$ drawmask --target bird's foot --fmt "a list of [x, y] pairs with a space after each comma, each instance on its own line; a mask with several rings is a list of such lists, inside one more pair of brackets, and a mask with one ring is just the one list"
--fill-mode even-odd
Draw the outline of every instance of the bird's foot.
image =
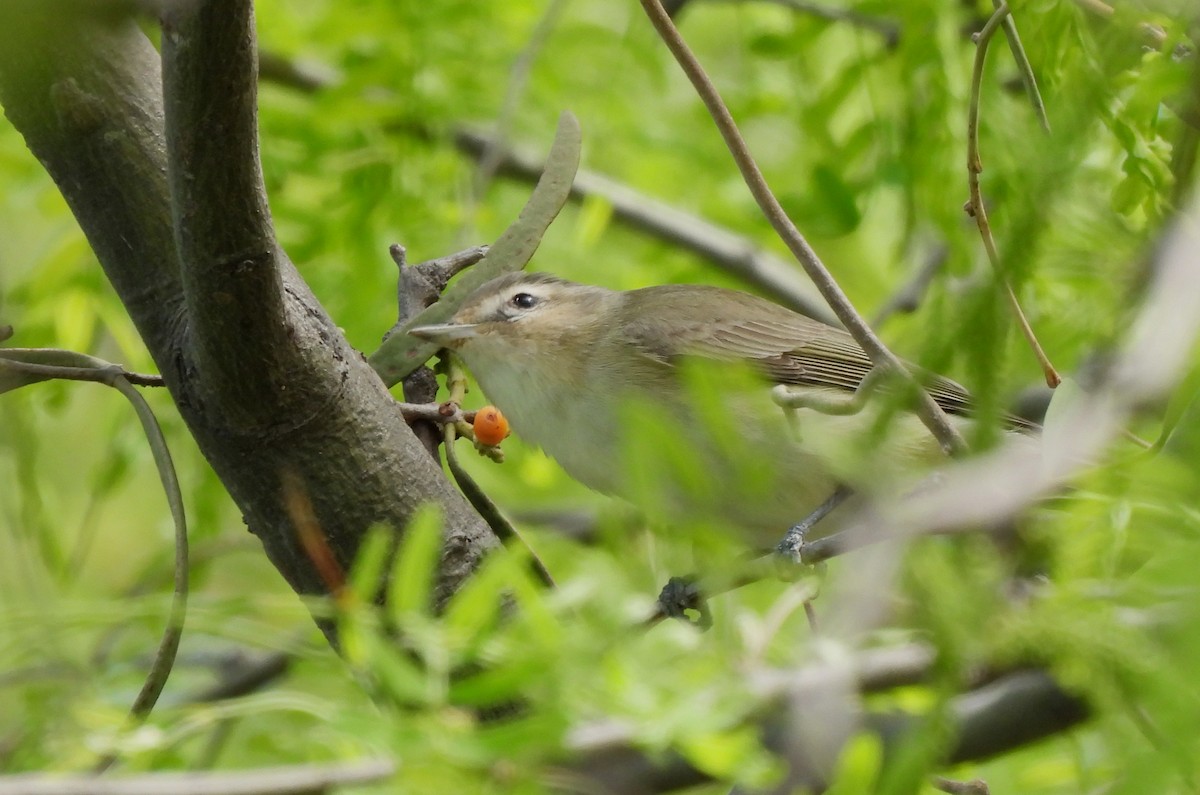
[[851, 495], [851, 490], [845, 487], [839, 487], [828, 499], [800, 522], [790, 528], [774, 549], [776, 561], [792, 569], [799, 565], [808, 565], [824, 558], [814, 558], [810, 553], [812, 546], [806, 539], [811, 529]]
[[666, 617], [685, 620], [703, 629], [708, 629], [712, 624], [712, 618], [705, 596], [694, 577], [672, 577], [661, 591], [658, 600], [658, 609]]

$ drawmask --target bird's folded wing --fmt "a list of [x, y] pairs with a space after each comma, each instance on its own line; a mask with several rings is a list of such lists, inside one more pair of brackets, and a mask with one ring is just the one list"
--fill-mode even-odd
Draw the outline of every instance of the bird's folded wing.
[[[649, 288], [660, 292], [654, 297], [661, 308], [664, 299], [687, 301], [699, 321], [681, 326], [676, 318], [668, 335], [653, 316], [645, 316], [626, 327], [626, 341], [642, 350], [645, 355], [670, 365], [682, 357], [695, 356], [725, 361], [744, 361], [758, 369], [773, 383], [839, 389], [851, 392], [857, 390], [875, 365], [848, 333], [798, 315], [782, 307], [747, 294], [721, 290], [711, 295], [693, 290], [665, 295], [670, 288]], [[969, 415], [974, 403], [965, 388], [952, 380], [909, 365], [911, 371], [943, 409], [952, 414]], [[1037, 427], [1019, 418], [1006, 416], [1006, 423], [1018, 427]]]

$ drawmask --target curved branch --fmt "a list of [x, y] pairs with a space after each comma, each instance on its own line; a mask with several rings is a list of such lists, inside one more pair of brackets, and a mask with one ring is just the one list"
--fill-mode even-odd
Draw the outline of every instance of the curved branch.
[[967, 129], [968, 136], [967, 155], [969, 198], [967, 211], [975, 220], [993, 269], [1002, 282], [1010, 309], [1024, 337], [1042, 368], [1047, 385], [1053, 389], [1061, 383], [1061, 379], [1038, 340], [1022, 309], [1010, 282], [1004, 274], [1000, 257], [990, 227], [980, 189], [979, 176], [983, 169], [979, 153], [979, 112], [982, 77], [989, 43], [996, 30], [1010, 17], [1010, 10], [1006, 2], [999, 2], [994, 13], [976, 38], [976, 51], [973, 65]]
[[162, 62], [170, 199], [193, 349], [200, 375], [212, 385], [213, 410], [250, 429], [272, 422], [297, 375], [306, 368], [303, 350], [295, 344], [287, 315], [284, 283], [281, 274], [284, 259], [276, 244], [262, 177], [257, 138], [257, 59], [252, 0], [207, 0], [171, 4], [163, 14]]
[[[103, 383], [119, 391], [133, 407], [150, 446], [172, 518], [175, 532], [174, 591], [168, 619], [150, 670], [130, 710], [130, 719], [140, 722], [153, 710], [174, 666], [186, 617], [189, 586], [188, 541], [186, 518], [181, 490], [170, 451], [157, 419], [149, 405], [132, 384], [120, 366], [83, 354], [58, 349], [0, 349], [0, 392], [54, 378]], [[107, 767], [114, 757], [105, 757], [101, 767]]]

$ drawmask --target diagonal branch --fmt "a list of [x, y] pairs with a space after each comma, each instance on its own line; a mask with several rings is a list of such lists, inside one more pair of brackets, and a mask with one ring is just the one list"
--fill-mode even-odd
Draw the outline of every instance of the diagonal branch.
[[[898, 375], [915, 384], [911, 375], [900, 360], [879, 339], [858, 312], [807, 241], [795, 226], [767, 184], [764, 177], [749, 151], [731, 114], [698, 60], [684, 41], [659, 0], [640, 0], [650, 20], [694, 87], [712, 117], [745, 181], [764, 215], [814, 283], [841, 323], [868, 355], [876, 367]], [[921, 419], [946, 452], [957, 455], [966, 449], [965, 442], [930, 395], [917, 385], [917, 410]]]
[[[763, 291], [775, 300], [805, 315], [836, 326], [837, 321], [803, 275], [797, 273], [794, 264], [757, 245], [752, 239], [711, 223], [695, 215], [643, 194], [598, 172], [579, 170], [571, 187], [571, 198], [579, 202], [595, 196], [611, 205], [614, 218], [634, 228], [690, 251]], [[477, 159], [494, 150], [499, 158], [498, 171], [528, 181], [536, 181], [543, 172], [544, 164], [539, 158], [510, 147], [503, 147], [492, 138], [466, 128], [457, 128], [453, 134], [455, 147]]]

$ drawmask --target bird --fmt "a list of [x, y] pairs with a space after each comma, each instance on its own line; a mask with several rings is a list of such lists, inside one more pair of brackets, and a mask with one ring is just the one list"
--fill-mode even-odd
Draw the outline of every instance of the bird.
[[[413, 328], [409, 333], [457, 352], [488, 399], [507, 416], [516, 435], [552, 456], [571, 477], [596, 490], [623, 498], [666, 521], [699, 520], [734, 525], [759, 548], [810, 514], [841, 488], [867, 493], [912, 483], [945, 455], [934, 438], [900, 397], [901, 389], [873, 386], [875, 364], [847, 332], [801, 315], [759, 296], [717, 286], [673, 284], [624, 291], [577, 283], [546, 273], [515, 272], [492, 279], [468, 295], [447, 323]], [[953, 380], [914, 368], [917, 378], [957, 427], [964, 428], [974, 409], [969, 392]], [[1011, 429], [1028, 432], [1037, 426], [1016, 418], [1006, 419]]]

